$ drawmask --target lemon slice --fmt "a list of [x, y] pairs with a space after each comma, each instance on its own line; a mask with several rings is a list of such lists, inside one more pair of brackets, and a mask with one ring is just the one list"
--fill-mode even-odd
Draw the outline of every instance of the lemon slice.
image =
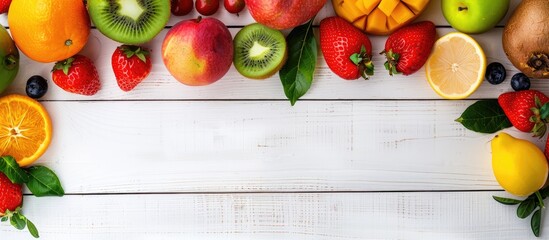
[[483, 81], [486, 69], [486, 58], [482, 49], [476, 41], [468, 35], [458, 32], [453, 32], [442, 37], [435, 42], [432, 53], [426, 63], [426, 73], [428, 82], [435, 92], [444, 98], [451, 99], [464, 99], [471, 95], [479, 86]]

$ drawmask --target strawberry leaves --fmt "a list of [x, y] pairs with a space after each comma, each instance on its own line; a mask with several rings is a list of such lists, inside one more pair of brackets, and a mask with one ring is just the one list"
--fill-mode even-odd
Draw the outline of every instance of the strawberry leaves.
[[62, 72], [66, 75], [68, 75], [70, 67], [71, 67], [73, 62], [74, 62], [75, 58], [71, 57], [71, 58], [66, 59], [62, 61], [56, 62], [52, 70], [52, 72], [55, 70], [62, 70]]
[[31, 221], [21, 213], [21, 208], [18, 208], [14, 211], [6, 210], [3, 217], [1, 219], [2, 222], [5, 222], [9, 220], [11, 225], [17, 229], [22, 231], [26, 227], [31, 235], [35, 238], [39, 238], [39, 234], [37, 229], [33, 222]]
[[146, 50], [138, 46], [130, 45], [122, 45], [120, 48], [126, 56], [128, 59], [135, 55], [136, 56], [142, 61], [145, 62], [147, 61], [146, 56], [150, 53]]
[[359, 72], [362, 78], [368, 80], [370, 76], [374, 75], [374, 66], [370, 57], [364, 45], [362, 45], [359, 53], [355, 53], [350, 56], [350, 60], [356, 65], [359, 67]]
[[[27, 168], [21, 168], [13, 157], [9, 156], [2, 156], [0, 159], [0, 172], [4, 173], [12, 183], [21, 184], [25, 184], [28, 188], [36, 197], [51, 196], [64, 196], [64, 191], [56, 174], [50, 169], [44, 166], [34, 166]], [[21, 207], [19, 207], [14, 211], [6, 210], [0, 221], [6, 223], [9, 219], [10, 224], [17, 229], [22, 230], [26, 227], [32, 236], [39, 239], [39, 234], [36, 226], [21, 213]]]
[[393, 74], [400, 74], [396, 67], [400, 56], [398, 53], [394, 53], [391, 48], [388, 52], [383, 51], [379, 54], [385, 54], [387, 59], [387, 60], [384, 64], [385, 69], [389, 71], [390, 76], [393, 76]]

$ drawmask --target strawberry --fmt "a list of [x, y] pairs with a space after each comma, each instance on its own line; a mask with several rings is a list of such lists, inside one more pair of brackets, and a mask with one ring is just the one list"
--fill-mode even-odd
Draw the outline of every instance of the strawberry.
[[397, 73], [402, 73], [405, 75], [409, 75], [416, 72], [418, 70], [426, 63], [436, 39], [436, 27], [431, 21], [421, 21], [407, 26], [396, 31], [389, 36], [385, 44], [385, 50], [380, 54], [385, 54], [387, 59], [385, 66], [391, 76]]
[[0, 172], [0, 216], [3, 216], [6, 211], [7, 210], [11, 211], [15, 211], [21, 204], [23, 199], [22, 194], [21, 185], [12, 183], [11, 181], [4, 173]]
[[52, 71], [52, 76], [53, 82], [61, 88], [68, 92], [84, 95], [93, 95], [99, 91], [101, 87], [101, 85], [97, 71], [92, 61], [88, 58], [82, 55], [76, 55], [72, 57], [56, 63]]
[[335, 74], [344, 79], [351, 80], [357, 79], [361, 76], [367, 80], [369, 75], [373, 75], [374, 66], [371, 60], [371, 43], [369, 39], [365, 34], [341, 17], [334, 16], [323, 19], [320, 23], [320, 47], [328, 66]]
[[149, 52], [145, 49], [138, 46], [124, 45], [117, 47], [112, 56], [111, 63], [118, 85], [123, 91], [129, 91], [134, 88], [147, 77], [151, 70], [152, 65]]
[[541, 137], [543, 136], [546, 130], [547, 117], [549, 116], [549, 104], [545, 104], [549, 102], [549, 98], [544, 94], [536, 90], [522, 90], [524, 91], [502, 93], [498, 98], [498, 102], [506, 115], [514, 127], [523, 132], [532, 132], [534, 136]]
[[10, 3], [11, 5], [12, 0], [0, 0], [0, 14], [7, 13], [9, 9]]

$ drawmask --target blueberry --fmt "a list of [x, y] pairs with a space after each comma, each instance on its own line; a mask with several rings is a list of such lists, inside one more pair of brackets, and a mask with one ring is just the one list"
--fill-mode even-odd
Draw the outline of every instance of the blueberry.
[[530, 87], [530, 79], [524, 74], [522, 73], [518, 73], [512, 76], [511, 83], [512, 88], [516, 91], [524, 90], [528, 90]]
[[30, 97], [36, 99], [40, 98], [45, 95], [48, 89], [48, 87], [47, 80], [42, 77], [38, 75], [34, 75], [29, 78], [26, 85], [26, 94]]
[[505, 79], [506, 75], [506, 71], [504, 67], [501, 63], [495, 62], [491, 62], [487, 67], [485, 75], [485, 79], [490, 83], [494, 85], [496, 85], [502, 83]]

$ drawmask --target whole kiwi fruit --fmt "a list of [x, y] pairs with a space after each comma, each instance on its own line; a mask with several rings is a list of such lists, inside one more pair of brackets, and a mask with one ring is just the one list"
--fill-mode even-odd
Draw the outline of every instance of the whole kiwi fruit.
[[526, 75], [531, 78], [549, 78], [549, 0], [523, 0], [517, 7], [504, 28], [502, 40], [504, 51], [511, 62], [517, 69]]

